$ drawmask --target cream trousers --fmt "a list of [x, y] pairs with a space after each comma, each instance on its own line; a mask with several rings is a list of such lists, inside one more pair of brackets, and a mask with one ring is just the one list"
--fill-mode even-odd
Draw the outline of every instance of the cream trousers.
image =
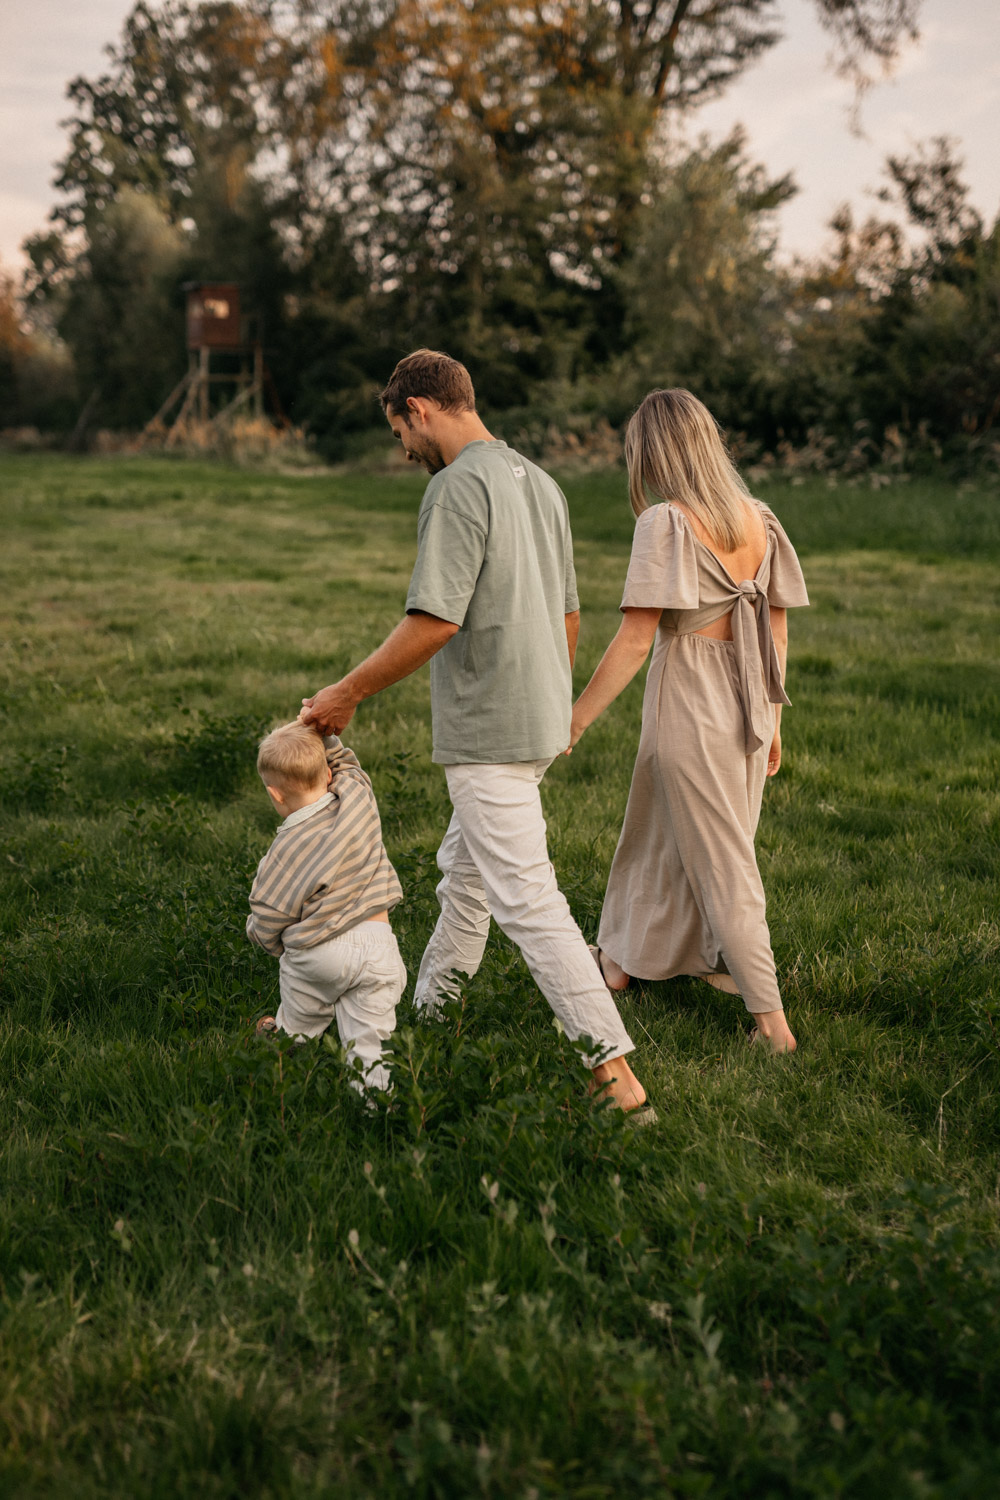
[[445, 766], [445, 771], [454, 813], [436, 858], [443, 877], [437, 888], [440, 916], [422, 958], [414, 997], [418, 1006], [432, 1013], [441, 1000], [459, 992], [454, 973], [474, 976], [483, 958], [491, 917], [520, 950], [533, 977], [570, 1039], [588, 1035], [596, 1045], [589, 1065], [630, 1052], [634, 1047], [557, 882], [547, 851], [546, 829], [538, 787], [550, 760], [525, 763]]
[[363, 1076], [368, 1087], [388, 1089], [391, 1077], [382, 1060], [382, 1045], [395, 1030], [395, 1007], [407, 980], [393, 928], [385, 921], [366, 921], [333, 939], [309, 948], [285, 949], [279, 960], [279, 986], [281, 1002], [275, 1018], [279, 1029], [292, 1035], [319, 1037], [335, 1018], [341, 1043], [349, 1055], [361, 1059]]

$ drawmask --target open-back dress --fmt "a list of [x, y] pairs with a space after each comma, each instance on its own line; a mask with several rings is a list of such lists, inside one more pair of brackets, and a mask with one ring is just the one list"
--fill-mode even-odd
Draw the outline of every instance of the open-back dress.
[[[808, 605], [806, 587], [795, 551], [773, 512], [760, 504], [767, 537], [766, 552], [754, 578], [736, 581], [694, 531], [682, 509], [662, 502], [638, 516], [622, 607], [662, 609], [645, 689], [639, 747], [623, 826], [609, 878], [598, 939], [600, 949], [634, 977], [653, 981], [693, 974], [742, 996], [749, 1011], [757, 1013], [782, 1009], [754, 845], [774, 724], [774, 703], [788, 704], [770, 624], [769, 606], [787, 608]], [[731, 612], [731, 642], [695, 633]]]

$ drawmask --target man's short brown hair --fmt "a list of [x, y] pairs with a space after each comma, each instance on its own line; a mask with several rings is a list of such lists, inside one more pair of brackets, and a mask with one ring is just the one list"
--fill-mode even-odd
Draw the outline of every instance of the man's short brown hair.
[[475, 412], [475, 394], [470, 375], [464, 365], [444, 353], [424, 348], [411, 353], [398, 363], [380, 398], [385, 413], [405, 416], [407, 399], [421, 397], [436, 401], [444, 411]]

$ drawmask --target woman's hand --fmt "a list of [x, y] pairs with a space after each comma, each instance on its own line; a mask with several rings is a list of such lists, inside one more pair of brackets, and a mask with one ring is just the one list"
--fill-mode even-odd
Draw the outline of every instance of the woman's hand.
[[567, 756], [571, 754], [573, 749], [588, 726], [582, 722], [575, 706], [574, 708], [571, 723], [571, 731], [570, 742], [563, 754]]
[[776, 729], [768, 754], [766, 777], [773, 777], [780, 770], [782, 751], [780, 729]]

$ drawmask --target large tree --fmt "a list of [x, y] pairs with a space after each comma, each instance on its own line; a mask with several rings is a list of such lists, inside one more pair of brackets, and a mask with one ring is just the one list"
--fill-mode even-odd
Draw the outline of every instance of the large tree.
[[[344, 292], [371, 304], [360, 325], [369, 348], [417, 339], [444, 341], [483, 367], [493, 400], [517, 402], [537, 377], [574, 373], [620, 349], [627, 325], [619, 271], [632, 256], [645, 203], [661, 182], [663, 121], [721, 90], [780, 36], [781, 0], [550, 0], [512, 5], [483, 0], [169, 0], [136, 5], [101, 77], [73, 81], [70, 147], [58, 175], [63, 243], [37, 241], [34, 258], [64, 276], [87, 275], [86, 240], [123, 190], [146, 194], [187, 238], [192, 271], [243, 279], [255, 301], [271, 300], [271, 342], [286, 342], [287, 368], [302, 364], [282, 310], [284, 292], [316, 312], [315, 287], [328, 286], [330, 249], [361, 278]], [[866, 61], [888, 62], [913, 28], [919, 0], [812, 0], [835, 39], [841, 64], [859, 73]]]

